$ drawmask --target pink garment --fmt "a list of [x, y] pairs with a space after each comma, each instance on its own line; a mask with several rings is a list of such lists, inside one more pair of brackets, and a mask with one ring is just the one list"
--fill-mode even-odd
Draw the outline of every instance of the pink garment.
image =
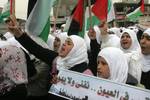
[[89, 69], [88, 69], [84, 71], [83, 74], [90, 75], [94, 76], [91, 70]]

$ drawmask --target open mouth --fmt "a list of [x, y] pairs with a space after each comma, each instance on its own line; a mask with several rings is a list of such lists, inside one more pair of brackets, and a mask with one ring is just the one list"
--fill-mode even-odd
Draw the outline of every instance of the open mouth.
[[141, 49], [144, 50], [145, 50], [146, 47], [143, 47], [142, 45]]

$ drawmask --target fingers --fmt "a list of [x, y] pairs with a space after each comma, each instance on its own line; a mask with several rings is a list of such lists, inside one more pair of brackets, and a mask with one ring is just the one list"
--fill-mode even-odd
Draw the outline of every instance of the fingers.
[[57, 75], [52, 75], [52, 79], [50, 83], [55, 84], [57, 84], [58, 80]]
[[17, 26], [17, 21], [15, 16], [14, 15], [10, 15], [10, 21], [12, 21], [13, 25], [16, 26]]
[[9, 19], [10, 21], [11, 22], [7, 23], [8, 32], [9, 30], [11, 34], [12, 33], [14, 36], [19, 37], [24, 33], [18, 25], [17, 22], [16, 17], [14, 15], [10, 15]]
[[92, 28], [90, 28], [88, 34], [89, 38], [92, 39], [96, 39], [96, 33], [94, 29]]

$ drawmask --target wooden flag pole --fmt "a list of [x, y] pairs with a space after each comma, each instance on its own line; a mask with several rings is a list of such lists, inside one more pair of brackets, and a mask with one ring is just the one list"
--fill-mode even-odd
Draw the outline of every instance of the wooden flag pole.
[[14, 15], [15, 17], [15, 0], [10, 0], [10, 15]]

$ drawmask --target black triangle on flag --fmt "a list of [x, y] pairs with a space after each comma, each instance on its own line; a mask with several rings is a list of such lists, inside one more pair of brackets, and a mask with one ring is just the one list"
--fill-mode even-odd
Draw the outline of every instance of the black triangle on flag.
[[29, 0], [28, 3], [28, 7], [27, 18], [28, 18], [31, 12], [34, 7], [35, 3], [36, 5], [37, 0]]

